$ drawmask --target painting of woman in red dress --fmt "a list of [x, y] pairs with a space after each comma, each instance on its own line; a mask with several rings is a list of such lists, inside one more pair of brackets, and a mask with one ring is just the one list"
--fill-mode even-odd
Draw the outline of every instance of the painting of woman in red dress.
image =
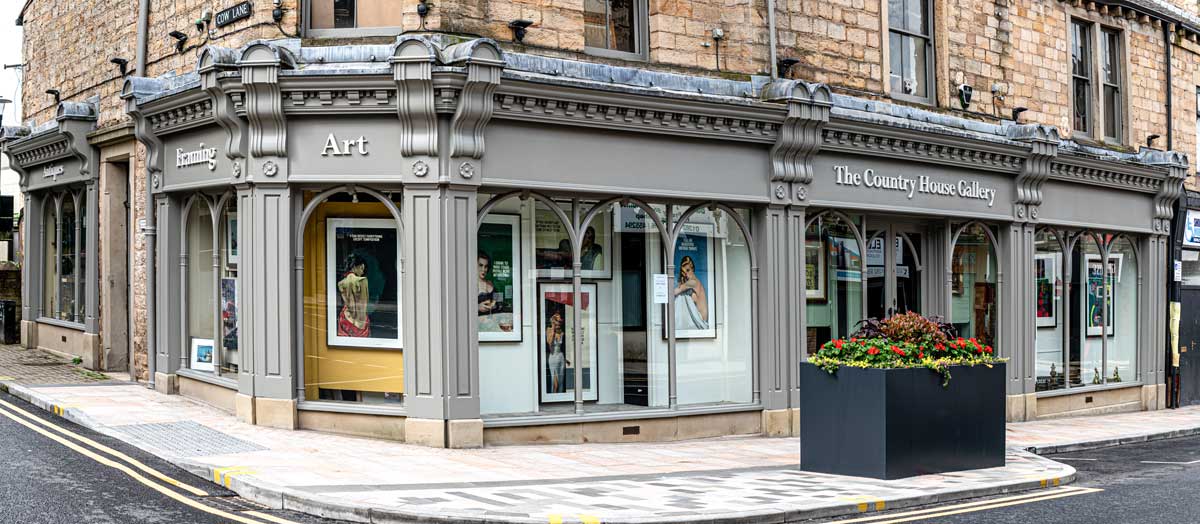
[[337, 289], [342, 299], [343, 306], [339, 314], [337, 325], [337, 332], [338, 336], [361, 338], [370, 337], [370, 321], [367, 310], [370, 299], [369, 281], [365, 274], [367, 265], [355, 254], [350, 254], [343, 267], [347, 268], [347, 272], [337, 284]]

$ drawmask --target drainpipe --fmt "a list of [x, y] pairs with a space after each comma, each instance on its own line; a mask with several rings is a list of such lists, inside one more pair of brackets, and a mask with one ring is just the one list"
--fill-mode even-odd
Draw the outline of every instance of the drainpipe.
[[771, 77], [772, 81], [778, 79], [778, 66], [777, 61], [776, 36], [775, 0], [767, 0], [769, 35], [769, 57]]
[[[152, 185], [150, 180], [145, 180], [146, 191], [145, 198], [145, 225], [142, 231], [146, 253], [146, 311], [147, 319], [146, 338], [148, 381], [148, 388], [155, 389], [155, 382], [157, 349], [155, 340], [156, 334], [156, 270], [155, 266], [156, 212]], [[136, 74], [143, 77], [148, 77], [147, 69], [147, 40], [150, 0], [139, 0], [136, 41]], [[130, 367], [134, 363], [130, 360]], [[132, 301], [129, 306], [132, 310]]]
[[[1174, 262], [1181, 256], [1179, 235], [1182, 231], [1184, 201], [1186, 197], [1186, 191], [1173, 204], [1174, 210], [1171, 222], [1171, 233], [1168, 237], [1168, 251], [1166, 275], [1169, 275], [1165, 316], [1168, 346], [1166, 350], [1167, 374], [1167, 407], [1176, 409], [1181, 378], [1178, 368], [1171, 365], [1172, 350], [1170, 333], [1172, 304], [1177, 303], [1181, 300], [1181, 283], [1174, 280]], [[1172, 65], [1173, 49], [1170, 30], [1173, 24], [1164, 23], [1163, 28], [1166, 88], [1165, 104], [1166, 120], [1166, 151], [1173, 151], [1173, 69]]]

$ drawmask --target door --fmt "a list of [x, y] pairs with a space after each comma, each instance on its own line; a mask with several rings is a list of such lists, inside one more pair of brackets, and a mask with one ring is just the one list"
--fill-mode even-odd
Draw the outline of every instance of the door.
[[1200, 288], [1185, 285], [1180, 292], [1181, 304], [1181, 312], [1179, 333], [1180, 355], [1178, 402], [1180, 406], [1200, 404], [1200, 313]]
[[894, 314], [912, 311], [920, 313], [922, 309], [922, 276], [923, 268], [922, 233], [918, 227], [883, 218], [873, 220], [868, 223], [884, 224], [868, 233], [866, 262], [868, 295], [867, 316], [873, 318], [885, 318]]

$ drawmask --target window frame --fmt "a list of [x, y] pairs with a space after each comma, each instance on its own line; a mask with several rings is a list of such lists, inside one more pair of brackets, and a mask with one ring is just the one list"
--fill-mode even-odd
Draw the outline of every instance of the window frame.
[[[648, 61], [649, 18], [648, 0], [631, 0], [633, 4], [634, 40], [635, 52], [620, 51], [607, 48], [594, 47], [586, 45], [586, 35], [584, 50], [585, 54], [606, 58], [640, 61]], [[604, 0], [607, 6], [610, 0]]]
[[[1071, 98], [1071, 117], [1072, 135], [1078, 136], [1091, 137], [1096, 127], [1096, 123], [1094, 103], [1095, 70], [1094, 49], [1092, 22], [1072, 17], [1070, 25], [1068, 42], [1071, 50], [1068, 55], [1072, 54], [1076, 41], [1075, 26], [1083, 28], [1082, 43], [1084, 70], [1088, 73], [1086, 77], [1076, 74], [1073, 59], [1070, 66], [1071, 84], [1070, 88]], [[1083, 105], [1085, 112], [1084, 117], [1087, 124], [1082, 130], [1076, 123], [1075, 110], [1077, 106], [1075, 82], [1081, 80], [1088, 83], [1085, 91], [1087, 98]]]
[[[42, 202], [41, 237], [37, 247], [41, 259], [40, 264], [43, 271], [52, 271], [57, 294], [51, 310], [47, 310], [47, 285], [45, 277], [37, 279], [39, 289], [37, 322], [75, 329], [86, 329], [84, 322], [86, 315], [86, 266], [79, 263], [79, 251], [87, 246], [84, 237], [86, 227], [81, 218], [81, 211], [86, 207], [87, 188], [72, 185], [47, 191], [40, 197]], [[73, 263], [72, 274], [74, 280], [71, 285], [74, 303], [67, 319], [59, 318], [63, 307], [62, 296], [63, 226], [64, 205], [71, 205], [73, 215], [72, 250]], [[46, 236], [51, 230], [46, 228], [53, 228], [55, 251], [54, 259], [49, 261], [46, 243]], [[49, 224], [48, 215], [52, 212], [54, 216], [54, 222]]]
[[[301, 0], [301, 31], [301, 35], [306, 38], [336, 38], [382, 36], [398, 36], [406, 30], [401, 26], [337, 28], [312, 28], [312, 5], [315, 0]], [[355, 0], [355, 10], [357, 13], [357, 0]]]
[[[1125, 45], [1122, 31], [1111, 27], [1100, 25], [1098, 35], [1100, 41], [1101, 55], [1097, 60], [1097, 67], [1099, 71], [1097, 106], [1101, 124], [1098, 135], [1106, 141], [1111, 140], [1117, 143], [1124, 143], [1124, 134], [1126, 126], [1124, 125], [1125, 105], [1124, 101]], [[1115, 132], [1112, 137], [1108, 135], [1109, 117], [1106, 113], [1106, 92], [1109, 87], [1115, 88], [1116, 96], [1115, 114], [1113, 120]], [[1105, 58], [1112, 58], [1113, 72], [1112, 76], [1117, 83], [1109, 83], [1105, 73]], [[1108, 45], [1110, 36], [1115, 37], [1116, 42], [1115, 59]]]
[[[1127, 50], [1125, 31], [1121, 28], [1107, 25], [1085, 18], [1071, 17], [1068, 32], [1069, 54], [1075, 40], [1074, 27], [1078, 25], [1086, 29], [1085, 42], [1087, 78], [1077, 75], [1072, 64], [1070, 73], [1072, 81], [1069, 89], [1071, 97], [1071, 137], [1103, 143], [1123, 145], [1128, 143], [1128, 102], [1126, 94]], [[1086, 91], [1088, 99], [1084, 105], [1089, 126], [1083, 130], [1076, 128], [1074, 112], [1076, 104], [1075, 81], [1080, 79], [1086, 80], [1088, 84]], [[1115, 117], [1113, 123], [1116, 136], [1109, 136], [1107, 129], [1110, 123], [1105, 111], [1106, 91], [1110, 86], [1116, 90]], [[1112, 34], [1116, 39], [1116, 50], [1113, 62], [1115, 84], [1108, 82], [1105, 76], [1105, 58], [1112, 56], [1108, 48], [1108, 38]]]
[[[886, 54], [889, 58], [888, 68], [885, 74], [887, 78], [885, 83], [888, 87], [892, 98], [900, 100], [930, 105], [935, 105], [937, 91], [935, 73], [937, 66], [935, 42], [934, 20], [935, 6], [933, 0], [887, 0], [882, 16], [884, 21], [888, 21], [892, 2], [918, 1], [923, 3], [925, 15], [924, 21], [928, 29], [926, 34], [914, 32], [907, 29], [894, 27], [888, 22], [886, 39], [889, 47]], [[927, 96], [922, 96], [905, 93], [890, 88], [891, 84], [890, 78], [896, 66], [890, 62], [891, 51], [890, 47], [891, 37], [893, 33], [900, 35], [902, 39], [907, 37], [917, 40], [923, 40], [926, 55], [924, 76], [927, 88]]]

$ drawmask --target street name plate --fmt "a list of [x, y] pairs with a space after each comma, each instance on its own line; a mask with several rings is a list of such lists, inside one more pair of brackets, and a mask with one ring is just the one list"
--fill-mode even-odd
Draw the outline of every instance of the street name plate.
[[229, 8], [219, 11], [215, 17], [215, 26], [222, 27], [243, 19], [249, 18], [252, 11], [252, 7], [250, 1], [246, 1], [237, 4]]

